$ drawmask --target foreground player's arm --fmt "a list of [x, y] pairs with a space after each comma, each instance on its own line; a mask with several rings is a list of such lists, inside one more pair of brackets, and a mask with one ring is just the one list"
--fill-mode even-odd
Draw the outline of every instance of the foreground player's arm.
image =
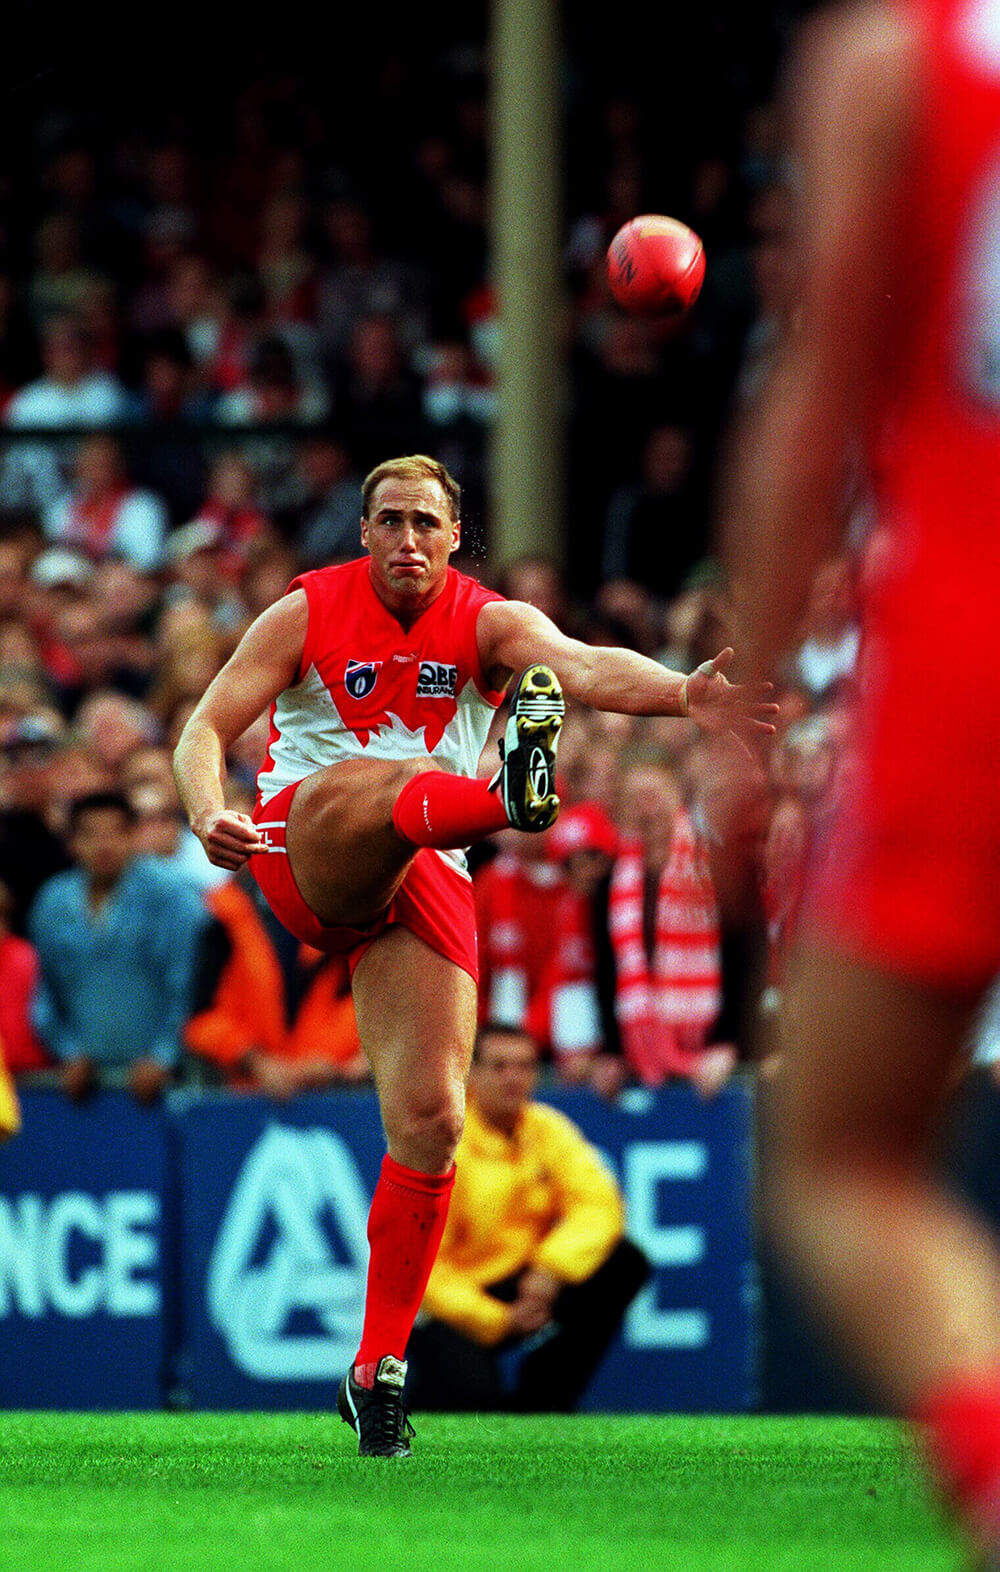
[[264, 845], [249, 816], [225, 809], [223, 786], [226, 751], [283, 690], [295, 682], [306, 634], [308, 611], [305, 593], [299, 590], [273, 604], [251, 625], [232, 656], [207, 689], [183, 729], [174, 757], [174, 770], [179, 792], [190, 822], [213, 865], [235, 870]]
[[502, 688], [513, 673], [536, 661], [548, 664], [556, 671], [567, 695], [593, 708], [627, 714], [690, 717], [706, 731], [770, 731], [775, 706], [762, 701], [765, 686], [738, 687], [730, 683], [724, 674], [734, 655], [728, 648], [689, 675], [666, 669], [654, 661], [629, 649], [592, 646], [565, 636], [549, 618], [527, 603], [512, 601], [487, 602], [478, 615], [477, 636], [480, 659], [493, 687]]
[[891, 287], [889, 268], [896, 208], [894, 187], [907, 128], [910, 66], [909, 41], [900, 20], [881, 7], [864, 6], [847, 21], [817, 23], [794, 84], [793, 102], [800, 110], [796, 141], [803, 192], [797, 259], [801, 297], [758, 407], [751, 413], [738, 442], [725, 517], [725, 553], [740, 602], [741, 652], [749, 670], [766, 675], [793, 638], [818, 563], [838, 548], [842, 533], [848, 462], [853, 443], [864, 430], [873, 389], [873, 369]]

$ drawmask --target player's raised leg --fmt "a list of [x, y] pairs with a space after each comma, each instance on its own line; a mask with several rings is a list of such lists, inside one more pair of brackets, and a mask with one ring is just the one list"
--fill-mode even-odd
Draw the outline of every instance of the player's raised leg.
[[823, 948], [801, 952], [792, 979], [776, 1129], [778, 1144], [769, 1211], [811, 1302], [817, 1304], [844, 1347], [893, 1408], [917, 1421], [948, 1494], [986, 1539], [1000, 1531], [1000, 1260], [988, 1234], [934, 1182], [935, 1142], [945, 1103], [961, 1060], [974, 1000], [918, 986]]
[[373, 1068], [388, 1145], [369, 1218], [368, 1233], [371, 1248], [362, 1339], [355, 1364], [341, 1385], [339, 1405], [342, 1417], [358, 1431], [360, 1454], [399, 1457], [410, 1455], [402, 1399], [406, 1345], [441, 1241], [454, 1179], [454, 1155], [464, 1123], [465, 1089], [476, 1028], [476, 984], [469, 974], [428, 947], [409, 930], [394, 925], [365, 952], [355, 972], [354, 994], [359, 1033]]
[[533, 833], [549, 827], [558, 814], [559, 800], [554, 788], [556, 752], [565, 706], [558, 680], [548, 667], [535, 665], [522, 674], [511, 697], [510, 715], [503, 740], [501, 767], [491, 782], [445, 772], [428, 760], [391, 761], [363, 759], [340, 762], [306, 777], [296, 789], [288, 812], [287, 847], [298, 889], [309, 907], [325, 924], [363, 926], [389, 905], [417, 848], [456, 849], [509, 826]]

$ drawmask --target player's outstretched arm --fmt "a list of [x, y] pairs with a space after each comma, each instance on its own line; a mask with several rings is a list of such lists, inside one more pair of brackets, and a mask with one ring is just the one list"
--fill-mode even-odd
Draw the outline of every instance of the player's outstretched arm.
[[213, 864], [234, 871], [264, 844], [249, 816], [225, 808], [223, 787], [226, 753], [232, 744], [286, 687], [296, 680], [309, 615], [304, 591], [296, 591], [267, 608], [248, 630], [228, 662], [214, 678], [183, 729], [174, 756], [174, 774], [190, 824]]
[[553, 667], [567, 695], [595, 709], [638, 715], [688, 717], [708, 732], [771, 732], [776, 706], [767, 700], [768, 684], [733, 685], [724, 674], [734, 655], [728, 648], [689, 675], [669, 670], [629, 649], [589, 645], [565, 636], [547, 616], [525, 602], [489, 602], [478, 615], [477, 634], [481, 661], [493, 686], [502, 687], [513, 673], [536, 661]]

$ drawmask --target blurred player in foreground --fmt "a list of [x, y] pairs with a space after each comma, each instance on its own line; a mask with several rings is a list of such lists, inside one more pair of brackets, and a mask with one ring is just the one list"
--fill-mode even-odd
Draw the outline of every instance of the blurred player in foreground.
[[865, 628], [852, 762], [807, 902], [789, 989], [772, 1218], [808, 1292], [879, 1393], [917, 1424], [944, 1490], [992, 1567], [1000, 1567], [1000, 1260], [992, 1239], [932, 1182], [933, 1143], [978, 999], [1000, 965], [1000, 712], [994, 675], [996, 606], [1000, 590], [1000, 0], [910, 0], [898, 6], [865, 5], [812, 24], [794, 87], [803, 200], [799, 237], [800, 305], [735, 467], [729, 553], [746, 609], [747, 654], [764, 673], [789, 640], [813, 571], [837, 545], [847, 465], [862, 458], [876, 495], [877, 523], [865, 575]]
[[[444, 1228], [464, 1110], [464, 1091], [476, 1026], [476, 937], [472, 886], [457, 848], [508, 826], [527, 831], [545, 830], [555, 817], [554, 756], [564, 705], [555, 666], [568, 694], [595, 707], [640, 714], [687, 715], [708, 731], [771, 729], [760, 690], [733, 687], [723, 675], [731, 650], [684, 677], [630, 651], [590, 647], [567, 638], [533, 606], [504, 600], [448, 566], [460, 540], [459, 487], [437, 461], [420, 456], [387, 461], [368, 475], [362, 494], [362, 538], [368, 557], [303, 575], [253, 624], [192, 715], [178, 745], [174, 767], [193, 829], [214, 864], [236, 870], [252, 856], [254, 874], [277, 915], [304, 943], [351, 958], [358, 1030], [375, 1078], [388, 1146], [369, 1219], [370, 1261], [362, 1345], [340, 1392], [340, 1414], [357, 1430], [363, 1455], [408, 1456], [402, 1393], [405, 1347]], [[269, 704], [272, 733], [253, 818], [225, 809], [222, 782], [226, 750]], [[488, 729], [512, 673], [525, 667], [513, 693], [500, 770], [492, 782], [474, 778]]]

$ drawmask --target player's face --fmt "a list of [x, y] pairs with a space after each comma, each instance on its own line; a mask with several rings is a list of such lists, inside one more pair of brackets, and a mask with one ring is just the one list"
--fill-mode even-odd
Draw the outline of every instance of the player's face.
[[362, 520], [362, 543], [370, 552], [375, 587], [390, 604], [412, 602], [434, 595], [442, 585], [450, 557], [460, 543], [460, 522], [452, 517], [449, 500], [440, 483], [432, 479], [406, 479], [389, 477], [380, 483], [372, 496], [368, 517]]

